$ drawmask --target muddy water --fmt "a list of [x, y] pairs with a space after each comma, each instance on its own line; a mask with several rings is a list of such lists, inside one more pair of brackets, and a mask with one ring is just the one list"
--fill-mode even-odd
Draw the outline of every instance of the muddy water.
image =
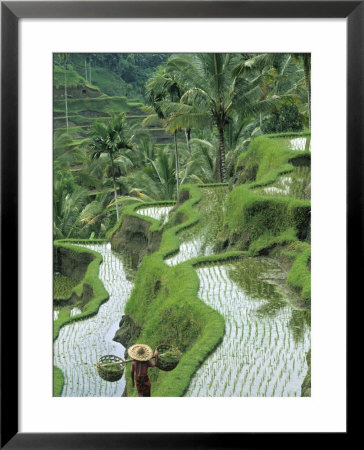
[[[108, 244], [101, 245], [85, 245], [85, 247], [98, 252], [103, 255], [103, 261], [100, 267], [99, 276], [110, 296], [109, 300], [101, 306], [97, 315], [89, 319], [66, 325], [60, 329], [59, 335], [54, 344], [54, 364], [63, 371], [65, 379], [62, 396], [83, 397], [110, 397], [121, 396], [125, 385], [124, 376], [117, 382], [107, 382], [99, 377], [96, 368], [96, 363], [102, 355], [111, 354], [124, 357], [124, 347], [112, 340], [124, 311], [124, 307], [132, 288], [132, 283], [126, 279], [126, 274], [121, 259], [113, 252]], [[75, 316], [81, 311], [74, 308], [71, 314]]]
[[[305, 354], [310, 347], [310, 330], [304, 318], [304, 312], [294, 311], [283, 294], [279, 292], [275, 284], [280, 277], [280, 271], [272, 262], [263, 264], [259, 268], [260, 262], [255, 261], [242, 267], [246, 263], [238, 262], [234, 264], [201, 268], [197, 270], [200, 280], [199, 296], [207, 304], [217, 310], [224, 316], [226, 329], [223, 341], [198, 370], [191, 382], [186, 396], [268, 396], [300, 396], [302, 383], [307, 371]], [[243, 283], [238, 283], [233, 279], [241, 279], [242, 272], [247, 275]], [[255, 266], [253, 272], [249, 266]]]

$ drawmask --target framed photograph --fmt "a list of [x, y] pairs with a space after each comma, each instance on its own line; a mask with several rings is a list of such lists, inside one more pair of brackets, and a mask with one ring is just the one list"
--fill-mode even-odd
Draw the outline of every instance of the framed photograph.
[[[363, 104], [363, 3], [344, 1], [137, 1], [1, 2], [1, 143], [1, 290], [1, 448], [144, 448], [148, 446], [179, 448], [257, 448], [279, 439], [280, 445], [293, 445], [298, 434], [303, 441], [335, 434], [335, 439], [347, 441], [347, 302], [355, 291], [363, 264], [354, 264], [353, 251], [362, 237]], [[150, 385], [139, 363], [153, 358], [158, 369], [151, 369], [152, 397], [140, 408], [139, 396], [150, 396]], [[200, 220], [198, 251], [189, 230]], [[122, 248], [123, 258], [114, 256]]]

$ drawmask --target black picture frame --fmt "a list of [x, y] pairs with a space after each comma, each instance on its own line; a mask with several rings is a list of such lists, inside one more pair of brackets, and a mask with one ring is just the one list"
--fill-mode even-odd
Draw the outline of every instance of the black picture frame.
[[[364, 114], [364, 1], [140, 1], [59, 1], [54, 2], [44, 1], [1, 1], [1, 300], [1, 448], [14, 449], [66, 449], [183, 448], [263, 448], [279, 442], [280, 448], [297, 444], [297, 433], [287, 434], [282, 442], [281, 433], [138, 433], [85, 433], [18, 433], [18, 381], [16, 368], [18, 351], [18, 324], [8, 319], [18, 317], [18, 207], [18, 20], [24, 18], [245, 18], [346, 18], [347, 22], [347, 226], [347, 305], [358, 289], [363, 270], [363, 263], [357, 261], [355, 254], [363, 248], [363, 174]], [[348, 417], [347, 433], [333, 433], [336, 443], [346, 445], [350, 430]], [[306, 445], [311, 433], [302, 433], [299, 438], [300, 445]], [[315, 433], [315, 442], [327, 441], [327, 434]], [[11, 372], [5, 369], [11, 361]]]

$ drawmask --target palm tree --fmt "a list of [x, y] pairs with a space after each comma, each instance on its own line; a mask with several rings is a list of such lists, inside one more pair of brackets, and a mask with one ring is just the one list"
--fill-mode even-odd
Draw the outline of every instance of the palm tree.
[[54, 173], [53, 196], [53, 218], [54, 222], [53, 226], [54, 230], [54, 236], [56, 239], [67, 238], [74, 236], [79, 222], [80, 213], [86, 204], [87, 200], [87, 191], [84, 189], [76, 185], [70, 172], [59, 167], [55, 163]]
[[[169, 73], [166, 66], [161, 66], [154, 76], [146, 83], [146, 94], [147, 102], [151, 105], [154, 110], [155, 114], [152, 114], [143, 121], [143, 126], [146, 126], [156, 119], [161, 120], [166, 126], [168, 123], [168, 115], [162, 108], [163, 101], [167, 100], [170, 102], [175, 102], [180, 100], [181, 96], [181, 89], [172, 73]], [[173, 129], [174, 140], [175, 162], [176, 167], [175, 171], [176, 181], [176, 194], [178, 200], [179, 192], [179, 159], [177, 139], [177, 134], [178, 128]], [[186, 134], [187, 140], [188, 141], [189, 134]]]
[[153, 200], [172, 200], [174, 197], [176, 187], [175, 164], [175, 153], [166, 146], [158, 151], [156, 159], [149, 161], [149, 165], [142, 170], [139, 170], [132, 173], [127, 177], [126, 182], [130, 190], [134, 189], [145, 194]]
[[[265, 111], [272, 112], [278, 112], [278, 108], [288, 101], [306, 102], [307, 90], [303, 96], [301, 68], [300, 67], [302, 59], [310, 54], [271, 53], [255, 54], [247, 55], [237, 64], [232, 73], [239, 79], [243, 77], [248, 78], [260, 88], [261, 92], [259, 103], [262, 107], [265, 103]], [[262, 113], [260, 113], [260, 126], [262, 126]], [[309, 82], [310, 78], [304, 77]], [[310, 108], [308, 101], [308, 111]]]
[[216, 146], [207, 140], [195, 138], [192, 138], [190, 143], [193, 150], [188, 152], [188, 158], [184, 166], [182, 173], [182, 177], [186, 182], [203, 184], [208, 183], [213, 183], [214, 179], [214, 158], [216, 154]]
[[[107, 191], [99, 193], [94, 200], [87, 204], [79, 214], [79, 223], [81, 227], [80, 234], [86, 237], [93, 235], [96, 237], [101, 237], [105, 236], [106, 231], [112, 227], [115, 223], [115, 202], [110, 200], [110, 195]], [[118, 197], [118, 204], [125, 206], [131, 203], [142, 202], [144, 198], [130, 197], [132, 196]]]
[[59, 167], [63, 169], [69, 169], [73, 172], [75, 167], [80, 166], [85, 163], [87, 159], [85, 153], [79, 140], [75, 139], [77, 132], [78, 131], [71, 128], [67, 133], [64, 129], [57, 130], [54, 132], [53, 141], [53, 154], [54, 162], [55, 166]]
[[261, 79], [255, 75], [243, 76], [243, 70], [237, 70], [239, 64], [246, 68], [246, 62], [250, 56], [245, 54], [238, 55], [218, 54], [209, 54], [187, 55], [172, 57], [167, 63], [169, 72], [174, 73], [177, 79], [185, 88], [185, 92], [182, 96], [179, 103], [162, 104], [162, 108], [170, 115], [168, 128], [171, 132], [177, 127], [185, 128], [211, 126], [217, 128], [219, 137], [219, 146], [216, 154], [215, 173], [215, 180], [219, 182], [225, 182], [227, 178], [226, 161], [226, 139], [225, 132], [231, 122], [238, 118], [238, 129], [243, 127], [243, 121], [248, 117], [253, 117], [261, 112], [271, 109], [279, 100], [278, 95], [266, 99], [262, 94]]
[[125, 115], [121, 113], [118, 115], [113, 115], [110, 119], [98, 120], [93, 123], [87, 143], [93, 159], [98, 159], [104, 155], [107, 155], [110, 164], [112, 181], [114, 193], [115, 206], [117, 218], [119, 221], [119, 215], [117, 198], [116, 175], [116, 164], [131, 164], [130, 159], [124, 156], [121, 152], [123, 150], [132, 148], [131, 142], [127, 135], [127, 130], [125, 120]]
[[292, 55], [295, 60], [298, 64], [302, 62], [304, 69], [304, 73], [305, 81], [307, 92], [308, 105], [309, 127], [311, 130], [311, 54], [309, 53], [301, 53], [299, 54], [294, 54]]
[[173, 113], [168, 127], [171, 132], [179, 127], [187, 129], [197, 126], [213, 125], [217, 128], [219, 135], [219, 146], [217, 154], [215, 167], [216, 173], [216, 181], [226, 182], [224, 127], [229, 123], [236, 98], [235, 79], [231, 74], [235, 59], [229, 54], [215, 53], [207, 54], [183, 55], [170, 58], [167, 62], [167, 68], [170, 73], [175, 74], [176, 78], [187, 89], [180, 99], [180, 105], [171, 105], [170, 113]]

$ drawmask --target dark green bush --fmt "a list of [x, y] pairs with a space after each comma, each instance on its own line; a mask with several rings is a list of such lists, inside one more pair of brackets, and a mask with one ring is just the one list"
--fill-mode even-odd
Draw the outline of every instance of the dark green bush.
[[271, 133], [276, 133], [292, 131], [299, 131], [303, 129], [303, 119], [298, 110], [298, 107], [293, 103], [289, 103], [283, 105], [277, 112], [273, 114], [263, 121], [262, 127], [262, 131], [264, 134]]

